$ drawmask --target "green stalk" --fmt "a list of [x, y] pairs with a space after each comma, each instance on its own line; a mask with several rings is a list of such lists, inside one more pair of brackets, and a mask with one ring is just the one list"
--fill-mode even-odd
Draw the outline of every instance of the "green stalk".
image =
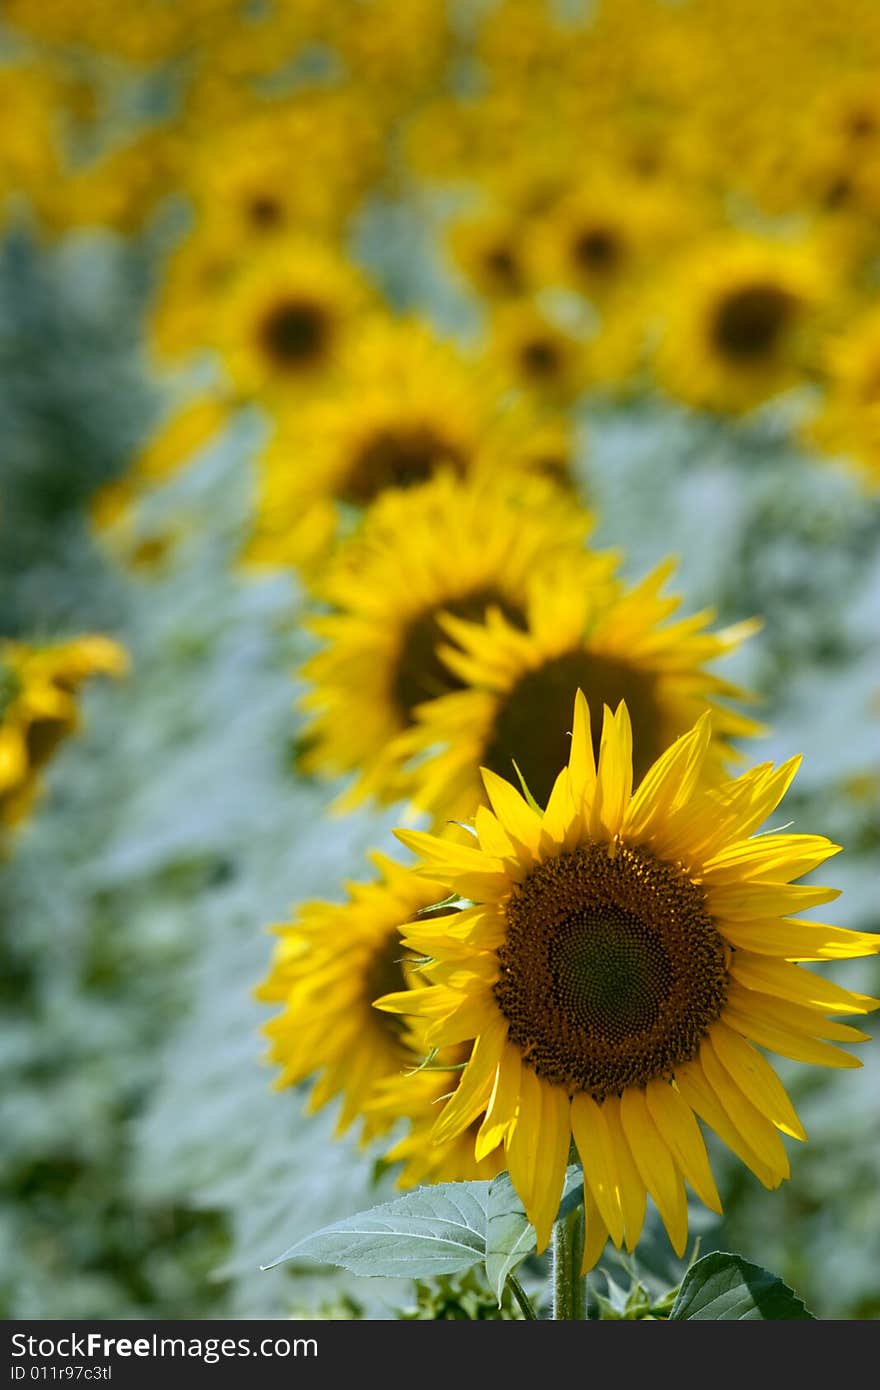
[[512, 1294], [519, 1306], [525, 1320], [538, 1320], [537, 1314], [528, 1296], [516, 1277], [510, 1273], [507, 1281]]
[[584, 1212], [582, 1206], [578, 1206], [555, 1223], [552, 1238], [553, 1275], [553, 1320], [586, 1320], [586, 1281], [580, 1274], [584, 1235]]

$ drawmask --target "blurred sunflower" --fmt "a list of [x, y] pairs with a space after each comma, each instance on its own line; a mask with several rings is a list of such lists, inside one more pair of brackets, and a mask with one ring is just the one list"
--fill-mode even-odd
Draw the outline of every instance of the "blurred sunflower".
[[517, 486], [480, 480], [464, 483], [447, 473], [417, 489], [387, 495], [371, 509], [360, 532], [339, 547], [332, 571], [315, 592], [337, 610], [312, 622], [313, 630], [326, 645], [304, 665], [302, 675], [311, 686], [301, 703], [310, 716], [302, 762], [305, 770], [326, 775], [354, 772], [357, 776], [344, 801], [351, 803], [370, 795], [387, 802], [407, 795], [413, 784], [412, 773], [405, 774], [393, 739], [411, 724], [418, 706], [460, 686], [461, 680], [438, 655], [444, 642], [443, 615], [482, 619], [490, 609], [504, 614], [513, 631], [527, 627], [539, 580], [566, 593], [608, 594], [615, 557], [584, 551], [584, 540], [593, 523], [591, 517], [550, 484], [534, 479]]
[[673, 566], [666, 563], [633, 588], [612, 593], [580, 585], [535, 584], [527, 625], [513, 626], [501, 611], [489, 612], [483, 621], [466, 620], [463, 614], [445, 613], [437, 623], [446, 640], [437, 649], [457, 687], [414, 709], [412, 725], [395, 740], [389, 751], [406, 765], [413, 804], [431, 813], [436, 822], [471, 815], [481, 799], [480, 767], [508, 777], [515, 764], [532, 794], [542, 806], [550, 794], [556, 772], [566, 759], [573, 694], [582, 687], [595, 707], [625, 700], [635, 719], [636, 739], [633, 755], [636, 775], [641, 775], [660, 753], [708, 707], [712, 709], [715, 733], [709, 762], [716, 770], [735, 756], [728, 739], [762, 732], [753, 720], [717, 702], [725, 698], [747, 699], [746, 692], [706, 670], [706, 664], [732, 651], [758, 626], [748, 621], [714, 633], [708, 630], [709, 612], [667, 622], [680, 605], [680, 598], [660, 594]]
[[564, 198], [546, 216], [536, 234], [536, 259], [544, 283], [561, 283], [581, 292], [600, 306], [649, 272], [655, 276], [659, 261], [675, 252], [692, 230], [693, 217], [685, 216], [682, 202], [661, 184], [654, 186], [617, 172], [588, 177]]
[[454, 222], [448, 232], [448, 244], [452, 257], [477, 292], [488, 299], [505, 299], [526, 293], [532, 279], [526, 237], [528, 229], [523, 218], [507, 208], [493, 206], [481, 214]]
[[11, 641], [0, 641], [0, 827], [11, 827], [23, 819], [31, 807], [39, 788], [39, 775], [62, 741], [77, 729], [79, 718], [76, 697], [78, 689], [87, 678], [96, 674], [121, 675], [127, 668], [127, 655], [120, 646], [103, 636], [88, 636], [49, 646], [33, 646]]
[[534, 422], [506, 401], [496, 374], [466, 359], [419, 322], [382, 320], [361, 327], [340, 364], [340, 377], [333, 392], [315, 397], [298, 409], [278, 414], [276, 433], [261, 461], [261, 478], [254, 535], [247, 553], [250, 560], [310, 566], [323, 552], [336, 527], [339, 508], [367, 506], [388, 488], [405, 489], [428, 481], [441, 467], [460, 476], [542, 470], [547, 454], [534, 461]]
[[798, 382], [808, 360], [810, 326], [815, 326], [815, 313], [828, 287], [813, 246], [751, 239], [733, 233], [683, 261], [672, 284], [664, 286], [664, 325], [654, 364], [659, 381], [674, 395], [690, 404], [722, 412], [736, 413], [748, 410]]
[[209, 326], [209, 344], [220, 352], [236, 389], [246, 398], [262, 396], [282, 400], [298, 387], [312, 387], [336, 366], [347, 336], [369, 301], [369, 289], [358, 271], [341, 256], [320, 243], [291, 239], [278, 242], [234, 275], [218, 305], [215, 322]]
[[491, 318], [487, 354], [488, 358], [529, 396], [537, 401], [560, 405], [572, 402], [589, 387], [588, 360], [585, 342], [531, 301], [520, 300], [497, 309]]
[[316, 1076], [307, 1109], [313, 1113], [338, 1095], [342, 1098], [336, 1133], [342, 1133], [361, 1117], [364, 1141], [391, 1128], [397, 1117], [367, 1109], [380, 1082], [418, 1064], [419, 1055], [408, 1045], [402, 1023], [374, 1009], [373, 1001], [386, 992], [408, 987], [408, 952], [401, 947], [400, 926], [443, 895], [437, 885], [417, 879], [410, 872], [379, 853], [371, 855], [379, 876], [374, 882], [347, 884], [348, 900], [340, 905], [317, 901], [304, 904], [295, 921], [275, 927], [280, 938], [268, 976], [255, 992], [258, 999], [283, 1008], [263, 1029], [270, 1042], [269, 1061], [283, 1068], [275, 1086], [282, 1088]]
[[468, 847], [418, 832], [397, 833], [422, 859], [416, 870], [475, 904], [461, 912], [409, 925], [403, 943], [426, 958], [427, 989], [389, 994], [378, 1007], [422, 1021], [429, 1046], [473, 1043], [472, 1055], [432, 1132], [442, 1143], [480, 1121], [474, 1155], [480, 1160], [503, 1146], [505, 1164], [544, 1249], [557, 1213], [572, 1139], [583, 1163], [586, 1218], [584, 1269], [596, 1263], [608, 1238], [632, 1251], [639, 1239], [650, 1192], [678, 1256], [685, 1252], [688, 1220], [685, 1180], [713, 1211], [722, 1208], [695, 1115], [699, 1115], [769, 1189], [789, 1175], [789, 1161], [777, 1130], [801, 1140], [806, 1136], [782, 1084], [754, 1043], [793, 1059], [836, 1067], [858, 1067], [857, 1059], [824, 1040], [860, 1042], [866, 1035], [827, 1016], [867, 1013], [880, 1002], [822, 979], [794, 963], [860, 956], [880, 950], [880, 938], [788, 916], [836, 898], [837, 890], [795, 883], [839, 850], [821, 835], [754, 833], [777, 806], [797, 770], [797, 758], [775, 770], [767, 763], [732, 781], [705, 782], [703, 767], [710, 745], [709, 715], [662, 754], [633, 792], [632, 731], [625, 703], [605, 714], [597, 761], [586, 700], [577, 692], [570, 755], [541, 814], [492, 771], [483, 775], [492, 810], [481, 808], [475, 819], [476, 842]]

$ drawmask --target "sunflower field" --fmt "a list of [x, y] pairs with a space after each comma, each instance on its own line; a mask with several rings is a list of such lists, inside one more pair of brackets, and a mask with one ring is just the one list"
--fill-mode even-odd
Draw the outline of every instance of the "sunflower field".
[[0, 774], [0, 1314], [15, 1319], [880, 1319], [880, 999], [880, 6], [873, 0], [8, 0], [4, 0], [0, 24]]

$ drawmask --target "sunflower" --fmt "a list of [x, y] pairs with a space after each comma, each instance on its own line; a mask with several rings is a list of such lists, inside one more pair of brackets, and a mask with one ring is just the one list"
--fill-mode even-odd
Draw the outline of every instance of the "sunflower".
[[514, 762], [534, 795], [543, 802], [566, 755], [571, 703], [580, 686], [594, 705], [626, 700], [636, 719], [635, 769], [638, 775], [708, 707], [713, 709], [715, 733], [710, 761], [716, 767], [733, 757], [729, 737], [761, 732], [756, 722], [715, 702], [724, 697], [746, 698], [743, 691], [705, 669], [706, 663], [728, 654], [757, 626], [749, 621], [718, 632], [708, 631], [709, 612], [667, 622], [682, 600], [660, 592], [673, 567], [667, 561], [635, 587], [613, 593], [536, 582], [528, 624], [515, 626], [497, 610], [478, 623], [450, 613], [439, 620], [447, 641], [439, 645], [439, 654], [459, 687], [415, 709], [411, 725], [388, 750], [408, 768], [410, 793], [416, 806], [431, 813], [437, 821], [471, 815], [483, 793], [478, 768], [486, 765], [499, 775], [510, 775]]
[[665, 287], [667, 312], [654, 364], [657, 376], [672, 394], [691, 404], [720, 412], [743, 413], [800, 381], [808, 360], [809, 330], [825, 288], [814, 248], [733, 235], [705, 247], [681, 264], [675, 282]]
[[[335, 531], [341, 509], [367, 506], [388, 488], [407, 489], [427, 481], [442, 467], [462, 477], [480, 473], [548, 472], [545, 431], [526, 406], [514, 407], [505, 398], [504, 385], [490, 368], [467, 359], [417, 320], [390, 321], [382, 318], [361, 326], [341, 362], [335, 389], [276, 416], [276, 432], [261, 460], [261, 481], [254, 532], [247, 554], [252, 561], [303, 565], [308, 572], [325, 553], [327, 541]], [[551, 445], [554, 463], [559, 463], [559, 437]]]
[[127, 668], [127, 657], [121, 646], [102, 636], [88, 636], [51, 646], [35, 647], [12, 641], [0, 641], [0, 827], [10, 827], [21, 821], [30, 809], [39, 786], [39, 774], [53, 756], [59, 744], [77, 728], [79, 718], [76, 700], [77, 689], [89, 676], [101, 673], [120, 676]]
[[363, 1117], [364, 1141], [388, 1130], [398, 1116], [365, 1110], [383, 1077], [396, 1077], [417, 1065], [419, 1056], [407, 1042], [407, 1031], [398, 1020], [373, 1009], [373, 1001], [385, 992], [404, 988], [408, 979], [407, 955], [400, 945], [400, 926], [443, 895], [437, 884], [420, 880], [385, 856], [374, 853], [372, 859], [380, 875], [375, 882], [347, 885], [349, 899], [341, 905], [317, 901], [304, 904], [295, 921], [274, 928], [280, 936], [270, 973], [257, 990], [257, 999], [283, 1008], [263, 1029], [270, 1042], [269, 1060], [282, 1068], [277, 1084], [280, 1089], [316, 1075], [308, 1106], [312, 1113], [337, 1096], [342, 1096], [337, 1133], [344, 1133], [358, 1117]]
[[526, 223], [518, 213], [503, 207], [493, 207], [481, 214], [454, 222], [448, 233], [448, 243], [453, 259], [477, 292], [488, 299], [506, 299], [524, 294], [533, 278], [529, 264]]
[[569, 592], [606, 593], [615, 559], [583, 550], [592, 518], [551, 484], [534, 478], [516, 486], [477, 479], [464, 483], [448, 472], [420, 488], [388, 494], [370, 510], [360, 531], [339, 546], [333, 568], [315, 593], [337, 610], [311, 624], [326, 645], [307, 662], [302, 672], [311, 687], [301, 702], [311, 716], [302, 763], [305, 770], [326, 775], [354, 772], [358, 775], [346, 798], [349, 803], [371, 795], [388, 802], [409, 793], [413, 777], [406, 775], [392, 740], [411, 724], [417, 706], [461, 684], [437, 653], [443, 638], [441, 615], [480, 618], [495, 607], [514, 625], [525, 627], [539, 580]]
[[546, 313], [535, 302], [520, 300], [497, 310], [491, 319], [488, 351], [490, 359], [498, 362], [500, 370], [533, 400], [563, 405], [574, 400], [587, 389], [589, 382], [585, 343], [557, 319]]
[[366, 284], [353, 266], [326, 247], [316, 243], [291, 239], [278, 242], [235, 275], [218, 304], [215, 322], [208, 324], [208, 345], [220, 350], [233, 383], [246, 398], [266, 393], [270, 399], [284, 399], [294, 388], [313, 385], [336, 364], [347, 334], [370, 299]]
[[655, 187], [612, 170], [585, 179], [549, 213], [536, 233], [535, 259], [545, 282], [565, 284], [601, 306], [632, 286], [647, 273], [656, 273], [657, 261], [677, 250], [690, 230], [691, 217], [685, 217], [682, 203], [662, 186]]
[[862, 1041], [866, 1035], [826, 1016], [867, 1013], [879, 1003], [802, 969], [797, 962], [861, 956], [880, 950], [880, 938], [789, 916], [837, 897], [837, 890], [795, 883], [840, 848], [819, 835], [754, 833], [779, 803], [800, 761], [758, 767], [733, 780], [705, 782], [703, 765], [711, 743], [708, 713], [659, 757], [633, 792], [632, 731], [626, 705], [606, 711], [596, 760], [587, 701], [577, 692], [569, 761], [556, 778], [544, 812], [534, 807], [489, 769], [483, 775], [491, 808], [477, 811], [474, 843], [467, 847], [417, 831], [397, 834], [421, 858], [417, 870], [474, 904], [461, 912], [411, 924], [404, 931], [405, 946], [427, 958], [428, 988], [389, 994], [378, 1007], [423, 1021], [427, 1043], [437, 1047], [473, 1042], [471, 1058], [433, 1129], [440, 1143], [480, 1121], [474, 1153], [479, 1160], [502, 1147], [510, 1176], [544, 1249], [557, 1212], [572, 1138], [583, 1163], [586, 1217], [585, 1270], [597, 1261], [608, 1239], [634, 1249], [644, 1223], [646, 1192], [654, 1198], [676, 1254], [683, 1254], [687, 1237], [685, 1179], [711, 1210], [721, 1206], [695, 1115], [699, 1115], [769, 1189], [789, 1175], [789, 1162], [777, 1130], [801, 1140], [806, 1136], [782, 1084], [758, 1047], [798, 1060], [842, 1068], [860, 1064], [832, 1043]]

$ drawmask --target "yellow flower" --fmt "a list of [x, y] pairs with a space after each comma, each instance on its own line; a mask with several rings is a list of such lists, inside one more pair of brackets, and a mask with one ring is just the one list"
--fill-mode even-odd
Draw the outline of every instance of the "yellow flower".
[[635, 768], [638, 775], [708, 707], [714, 710], [715, 735], [710, 761], [717, 768], [733, 756], [728, 738], [761, 732], [757, 723], [717, 702], [721, 697], [746, 698], [744, 692], [704, 668], [733, 649], [756, 627], [748, 622], [714, 633], [706, 627], [711, 614], [705, 612], [668, 622], [682, 600], [660, 592], [673, 567], [666, 563], [633, 588], [612, 594], [575, 585], [535, 582], [527, 625], [515, 626], [496, 610], [482, 622], [464, 620], [461, 615], [443, 616], [439, 625], [448, 640], [438, 650], [457, 688], [415, 709], [411, 727], [393, 742], [388, 751], [408, 767], [411, 799], [439, 822], [472, 814], [483, 793], [478, 770], [483, 764], [504, 777], [511, 774], [514, 760], [533, 795], [543, 804], [567, 752], [571, 703], [577, 688], [583, 688], [594, 707], [626, 700], [636, 722]]
[[276, 433], [262, 457], [257, 519], [247, 558], [255, 562], [302, 565], [307, 574], [321, 565], [342, 509], [370, 505], [386, 488], [406, 489], [425, 482], [444, 466], [462, 477], [546, 470], [547, 454], [538, 452], [537, 425], [526, 408], [511, 408], [496, 372], [463, 356], [418, 321], [380, 319], [361, 325], [341, 361], [333, 390], [276, 415]]
[[537, 234], [535, 256], [546, 281], [570, 286], [601, 306], [642, 279], [647, 273], [656, 274], [658, 264], [681, 246], [684, 237], [692, 231], [693, 216], [686, 214], [683, 202], [661, 183], [657, 186], [611, 171], [585, 179], [548, 214]]
[[385, 992], [406, 986], [408, 953], [400, 945], [400, 926], [443, 895], [437, 884], [421, 881], [386, 857], [375, 853], [372, 858], [380, 874], [376, 882], [347, 885], [349, 899], [340, 905], [317, 901], [304, 904], [295, 920], [276, 927], [280, 938], [269, 975], [257, 990], [257, 997], [282, 1009], [263, 1029], [270, 1042], [269, 1060], [282, 1068], [276, 1085], [281, 1088], [316, 1076], [308, 1107], [313, 1113], [338, 1095], [342, 1098], [337, 1130], [340, 1135], [361, 1116], [364, 1140], [387, 1131], [398, 1117], [366, 1111], [379, 1083], [417, 1065], [419, 1056], [408, 1044], [402, 1023], [374, 1009], [373, 1001]]
[[54, 754], [59, 744], [77, 728], [79, 718], [76, 697], [79, 686], [92, 674], [121, 675], [127, 668], [127, 655], [119, 645], [103, 636], [87, 636], [52, 646], [35, 647], [12, 641], [0, 641], [0, 826], [12, 827], [28, 813], [39, 788], [39, 774]]
[[508, 209], [493, 207], [479, 215], [456, 221], [449, 230], [448, 243], [453, 258], [477, 292], [490, 299], [503, 299], [519, 295], [526, 291], [532, 278], [528, 263], [527, 228], [524, 219]]
[[533, 302], [521, 300], [497, 310], [491, 319], [488, 352], [489, 360], [498, 363], [499, 369], [530, 398], [540, 402], [562, 405], [573, 401], [590, 386], [588, 360], [584, 341]]
[[482, 619], [488, 609], [497, 608], [514, 624], [525, 627], [539, 580], [567, 592], [605, 593], [615, 558], [587, 553], [582, 547], [592, 519], [565, 494], [536, 479], [517, 485], [479, 480], [464, 484], [448, 474], [409, 492], [389, 493], [369, 510], [362, 529], [339, 547], [332, 570], [315, 592], [337, 610], [311, 624], [326, 645], [304, 665], [303, 675], [311, 687], [301, 702], [312, 718], [306, 733], [305, 769], [327, 775], [354, 772], [357, 777], [346, 798], [349, 803], [370, 795], [387, 802], [409, 794], [414, 776], [406, 772], [392, 740], [410, 725], [417, 706], [462, 684], [437, 653], [443, 641], [442, 614]]
[[246, 399], [266, 394], [270, 402], [283, 400], [299, 387], [313, 387], [326, 374], [334, 370], [357, 317], [370, 302], [366, 283], [352, 265], [323, 244], [291, 239], [274, 243], [263, 256], [257, 257], [232, 278], [217, 306], [216, 319], [208, 325], [207, 345], [220, 351], [233, 383]]
[[665, 319], [654, 366], [660, 382], [674, 395], [691, 404], [722, 412], [743, 413], [800, 381], [808, 358], [810, 326], [826, 286], [813, 248], [731, 234], [683, 261], [672, 282], [664, 287]]
[[429, 1046], [474, 1042], [471, 1058], [434, 1128], [441, 1143], [480, 1121], [474, 1155], [479, 1159], [502, 1147], [508, 1171], [544, 1249], [557, 1212], [572, 1138], [583, 1166], [586, 1215], [585, 1269], [594, 1265], [608, 1240], [635, 1248], [651, 1193], [678, 1255], [688, 1239], [685, 1181], [713, 1211], [721, 1207], [696, 1115], [701, 1117], [769, 1189], [789, 1175], [789, 1160], [777, 1131], [803, 1140], [805, 1133], [777, 1075], [758, 1048], [819, 1065], [854, 1067], [858, 1060], [832, 1043], [862, 1041], [866, 1035], [828, 1016], [869, 1012], [879, 1002], [825, 980], [796, 963], [866, 955], [880, 949], [880, 938], [791, 916], [837, 897], [836, 890], [795, 883], [840, 848], [819, 835], [756, 832], [782, 799], [799, 762], [759, 766], [736, 779], [705, 784], [702, 767], [711, 741], [708, 714], [663, 753], [633, 791], [632, 732], [625, 703], [605, 712], [598, 759], [594, 757], [588, 705], [577, 692], [570, 755], [541, 813], [491, 770], [483, 772], [490, 805], [476, 812], [474, 843], [465, 846], [419, 832], [399, 831], [399, 838], [421, 857], [417, 870], [474, 904], [463, 911], [412, 923], [403, 933], [406, 946], [429, 959], [427, 988], [389, 994], [378, 1006], [422, 1021]]

